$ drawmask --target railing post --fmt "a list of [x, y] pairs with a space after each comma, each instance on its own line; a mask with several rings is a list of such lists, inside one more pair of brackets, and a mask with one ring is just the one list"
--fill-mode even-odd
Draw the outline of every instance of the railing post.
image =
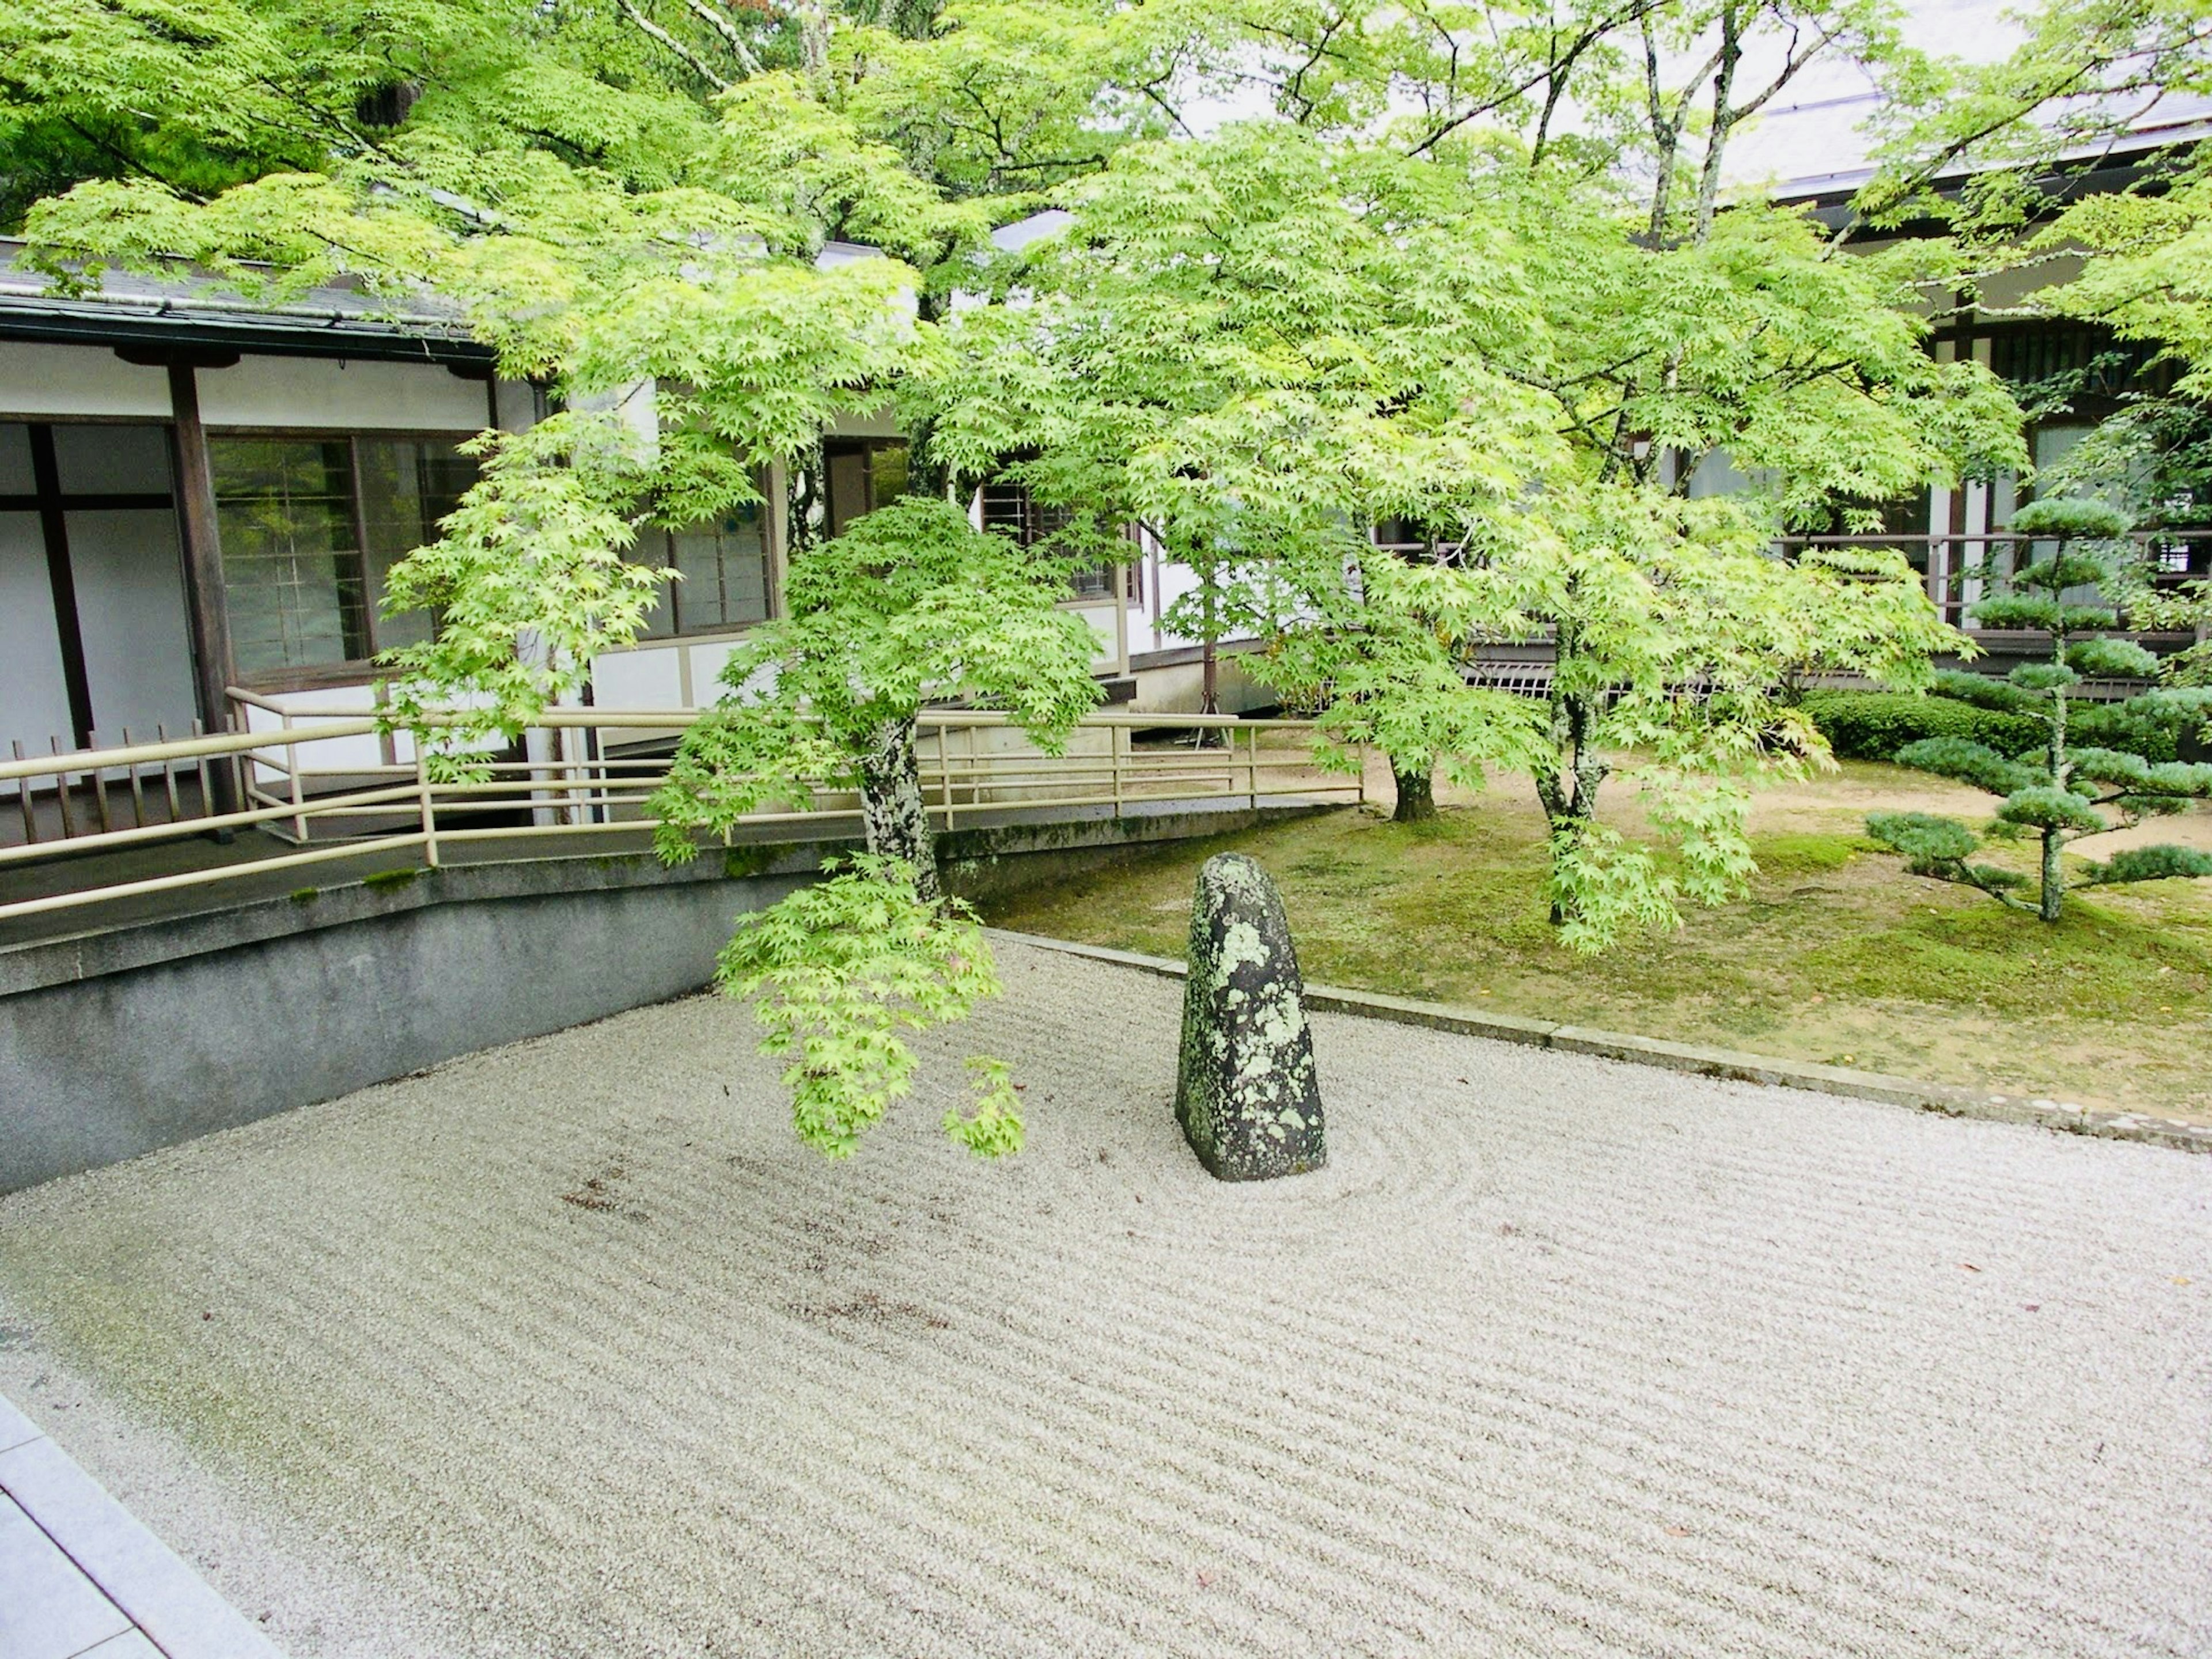
[[1368, 762], [1368, 747], [1364, 742], [1358, 746], [1358, 803], [1363, 806], [1367, 804], [1366, 775]]
[[[125, 768], [132, 802], [134, 828], [144, 828], [146, 822], [144, 791], [138, 765], [134, 763]], [[123, 745], [126, 750], [132, 746], [132, 738], [129, 727], [125, 726], [121, 728]]]
[[1125, 729], [1117, 725], [1109, 726], [1112, 800], [1116, 818], [1121, 815], [1124, 805], [1124, 787], [1122, 757], [1125, 737]]
[[[95, 760], [88, 775], [92, 788], [95, 810], [100, 834], [111, 833], [113, 828], [103, 769]], [[88, 738], [87, 752], [96, 756], [97, 737], [96, 732]]]
[[292, 821], [295, 842], [304, 846], [308, 834], [305, 822], [300, 746], [288, 735], [294, 730], [294, 717], [289, 710], [283, 716], [283, 744], [287, 752], [287, 769], [289, 778], [291, 803], [295, 810]]
[[[164, 793], [168, 822], [174, 824], [181, 817], [179, 796], [173, 760], [165, 759], [162, 764], [164, 777]], [[156, 723], [157, 741], [164, 744], [168, 743], [165, 723]]]
[[1248, 781], [1250, 807], [1256, 811], [1260, 805], [1259, 766], [1260, 728], [1255, 725], [1249, 730], [1249, 742], [1248, 754]]
[[[73, 812], [70, 799], [70, 778], [67, 770], [57, 768], [57, 793], [63, 838], [66, 840], [75, 836]], [[50, 736], [50, 747], [58, 759], [62, 755], [58, 737]]]
[[432, 786], [427, 763], [427, 754], [420, 733], [414, 734], [415, 763], [424, 860], [427, 867], [436, 868], [440, 862]]
[[954, 805], [949, 741], [950, 725], [940, 720], [936, 728], [937, 762], [939, 772], [939, 792], [945, 830], [949, 832], [954, 824]]
[[[197, 756], [197, 769], [201, 791], [200, 817], [215, 816], [214, 769], [208, 756]], [[196, 716], [191, 722], [191, 737], [195, 739], [208, 735], [204, 722]]]
[[[38, 836], [31, 777], [26, 775], [17, 780], [20, 808], [23, 822], [26, 845], [36, 844]], [[14, 739], [12, 743], [13, 757], [19, 763], [27, 759], [21, 739]]]

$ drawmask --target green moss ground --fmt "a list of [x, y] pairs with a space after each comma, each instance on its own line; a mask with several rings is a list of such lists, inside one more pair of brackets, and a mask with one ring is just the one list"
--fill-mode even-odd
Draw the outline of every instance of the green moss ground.
[[[994, 925], [1156, 954], [1182, 956], [1194, 872], [1207, 855], [1233, 848], [1257, 857], [1281, 886], [1305, 973], [1315, 981], [2010, 1092], [2212, 1118], [2212, 883], [2168, 882], [2069, 896], [2066, 921], [2052, 928], [1964, 890], [1910, 876], [1857, 831], [1865, 810], [1888, 804], [1971, 811], [1980, 797], [1930, 801], [1929, 781], [1886, 767], [1851, 764], [1838, 775], [1767, 799], [1753, 819], [1760, 872], [1747, 900], [1692, 915], [1679, 933], [1630, 939], [1598, 959], [1577, 958], [1553, 943], [1542, 907], [1542, 824], [1531, 801], [1509, 792], [1457, 800], [1432, 825], [1395, 826], [1376, 811], [1340, 812], [1146, 853], [1073, 884], [987, 906]], [[2212, 830], [2212, 819], [2160, 828], [2160, 836], [2197, 841]]]

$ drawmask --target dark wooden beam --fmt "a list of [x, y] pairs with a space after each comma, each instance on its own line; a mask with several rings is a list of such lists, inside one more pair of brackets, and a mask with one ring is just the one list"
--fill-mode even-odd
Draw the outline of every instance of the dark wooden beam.
[[123, 343], [113, 347], [115, 356], [132, 365], [171, 368], [179, 365], [198, 368], [219, 369], [235, 366], [240, 361], [240, 353], [235, 349], [184, 347], [170, 344]]
[[58, 648], [76, 747], [89, 748], [94, 727], [88, 678], [52, 427], [36, 422], [27, 428], [32, 461], [36, 506], [41, 526]]
[[[172, 407], [176, 501], [186, 580], [189, 634], [193, 657], [196, 696], [204, 730], [216, 734], [228, 729], [228, 686], [232, 675], [232, 657], [211, 463], [198, 398], [196, 370], [189, 362], [173, 361], [167, 365]], [[219, 761], [209, 769], [212, 793], [210, 812], [222, 813], [239, 810], [233, 767], [226, 761]]]

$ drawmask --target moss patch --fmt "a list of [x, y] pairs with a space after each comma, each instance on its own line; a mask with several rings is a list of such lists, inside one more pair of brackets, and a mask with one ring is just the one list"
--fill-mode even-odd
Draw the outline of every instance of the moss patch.
[[1753, 840], [1761, 870], [1745, 901], [1691, 915], [1676, 933], [1631, 939], [1597, 960], [1578, 959], [1555, 945], [1545, 915], [1542, 822], [1531, 802], [1505, 793], [1445, 807], [1434, 822], [1400, 826], [1371, 809], [1283, 823], [1229, 836], [1146, 849], [1049, 890], [1006, 896], [982, 905], [993, 924], [1153, 954], [1183, 955], [1195, 867], [1214, 851], [1237, 849], [1258, 858], [1280, 886], [1308, 979], [1530, 1016], [2024, 1094], [2212, 1119], [2212, 1075], [2202, 1063], [2212, 1010], [2212, 883], [2164, 882], [2069, 896], [2067, 920], [2051, 928], [1966, 890], [1908, 875], [1858, 832], [1863, 811], [1925, 790], [1926, 781], [1888, 767], [1851, 765], [1842, 776], [1792, 790], [1783, 811], [1762, 806]]

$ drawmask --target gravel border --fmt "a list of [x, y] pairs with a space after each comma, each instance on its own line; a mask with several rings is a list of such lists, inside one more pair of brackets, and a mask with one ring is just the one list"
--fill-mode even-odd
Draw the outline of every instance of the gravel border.
[[[2071, 1133], [2155, 1145], [2188, 1152], [2212, 1154], [2212, 1126], [2139, 1112], [2002, 1094], [1723, 1048], [1711, 1048], [1310, 982], [1304, 988], [1307, 1007], [1711, 1077], [1878, 1102], [1945, 1115], [2034, 1125]], [[993, 927], [990, 936], [1181, 980], [1186, 975], [1182, 961]]]

